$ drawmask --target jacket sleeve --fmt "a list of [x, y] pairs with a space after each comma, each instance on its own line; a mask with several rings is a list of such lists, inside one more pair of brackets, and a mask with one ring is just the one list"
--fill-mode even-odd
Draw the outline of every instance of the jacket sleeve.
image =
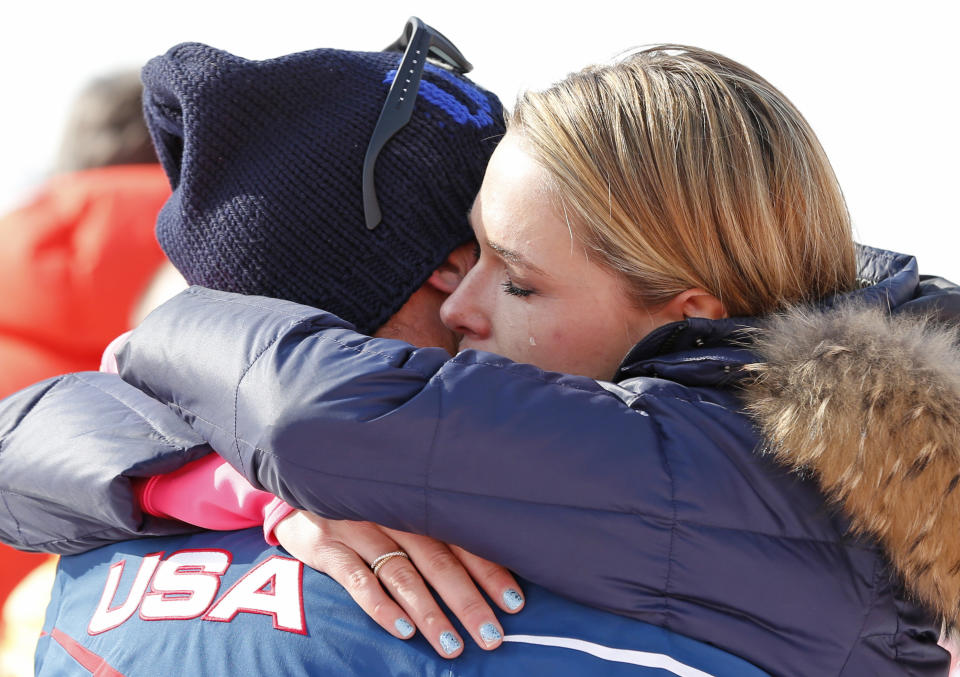
[[332, 518], [363, 519], [457, 543], [558, 591], [616, 609], [626, 566], [635, 569], [651, 591], [663, 589], [675, 511], [670, 460], [663, 447], [663, 425], [692, 430], [691, 434], [726, 434], [709, 420], [698, 426], [696, 408], [685, 421], [684, 404], [662, 396], [634, 410], [591, 379], [548, 373], [486, 353], [467, 351], [452, 359], [439, 349], [416, 349], [402, 342], [359, 336], [348, 324], [327, 313], [288, 302], [227, 294], [193, 287], [153, 312], [118, 356], [123, 377], [180, 412], [189, 423], [256, 486], [265, 488], [292, 504]]
[[0, 540], [17, 548], [66, 554], [78, 553], [112, 542], [140, 536], [167, 535], [197, 531], [196, 527], [142, 513], [134, 496], [130, 480], [168, 472], [211, 451], [204, 441], [171, 410], [111, 374], [81, 372], [43, 381], [0, 401]]

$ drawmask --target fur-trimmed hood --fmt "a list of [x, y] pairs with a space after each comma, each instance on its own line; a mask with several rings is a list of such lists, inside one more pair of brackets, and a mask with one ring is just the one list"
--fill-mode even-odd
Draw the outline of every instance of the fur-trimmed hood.
[[773, 318], [756, 334], [752, 349], [761, 362], [747, 367], [755, 376], [743, 384], [747, 410], [760, 427], [771, 454], [786, 465], [815, 476], [824, 492], [849, 516], [854, 530], [880, 540], [911, 592], [953, 626], [960, 610], [960, 371], [957, 330], [929, 316], [891, 313], [885, 306], [860, 300], [846, 300], [831, 309], [796, 309]]

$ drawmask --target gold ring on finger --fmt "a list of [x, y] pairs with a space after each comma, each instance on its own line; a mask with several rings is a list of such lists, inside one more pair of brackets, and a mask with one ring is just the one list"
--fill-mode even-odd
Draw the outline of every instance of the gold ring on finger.
[[378, 575], [379, 570], [391, 559], [397, 557], [409, 559], [409, 556], [403, 550], [396, 550], [381, 555], [374, 560], [370, 565], [371, 568], [375, 576]]

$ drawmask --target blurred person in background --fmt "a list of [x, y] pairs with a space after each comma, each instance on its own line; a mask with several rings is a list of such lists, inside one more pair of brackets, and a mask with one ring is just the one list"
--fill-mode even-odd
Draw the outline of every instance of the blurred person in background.
[[[171, 192], [155, 154], [142, 116], [142, 88], [137, 70], [108, 74], [91, 81], [75, 99], [66, 124], [52, 177], [24, 204], [0, 219], [0, 398], [39, 380], [62, 373], [96, 369], [106, 343], [131, 326], [131, 314], [165, 259], [152, 231], [158, 211]], [[4, 617], [19, 618], [16, 628], [0, 620], [0, 675], [32, 674], [32, 651], [52, 577], [52, 564], [30, 577], [12, 603], [17, 609], [4, 609]], [[0, 609], [26, 574], [42, 563], [47, 556], [18, 552], [0, 544]], [[35, 618], [23, 618], [23, 609]]]
[[97, 368], [105, 344], [130, 327], [130, 312], [165, 258], [152, 232], [158, 211], [171, 191], [151, 145], [141, 111], [141, 87], [137, 72], [125, 72], [96, 79], [78, 96], [67, 123], [55, 173], [27, 203], [0, 219], [0, 359], [0, 396], [5, 396], [38, 380], [63, 373]]

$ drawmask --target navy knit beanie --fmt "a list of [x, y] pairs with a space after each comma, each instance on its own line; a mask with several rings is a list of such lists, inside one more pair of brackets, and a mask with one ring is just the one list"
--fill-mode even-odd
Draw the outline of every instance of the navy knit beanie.
[[455, 247], [473, 237], [466, 215], [478, 190], [489, 157], [505, 129], [499, 100], [460, 75], [427, 63], [411, 120], [384, 147], [376, 164], [375, 182], [383, 220], [373, 231], [365, 227], [362, 194], [362, 160], [401, 55], [323, 49], [255, 62], [204, 45], [185, 43], [150, 61], [143, 70], [145, 116], [160, 158], [174, 190], [157, 219], [157, 237], [164, 251], [189, 283], [227, 291], [276, 297], [319, 307], [352, 322], [362, 333], [372, 333], [393, 315]]

